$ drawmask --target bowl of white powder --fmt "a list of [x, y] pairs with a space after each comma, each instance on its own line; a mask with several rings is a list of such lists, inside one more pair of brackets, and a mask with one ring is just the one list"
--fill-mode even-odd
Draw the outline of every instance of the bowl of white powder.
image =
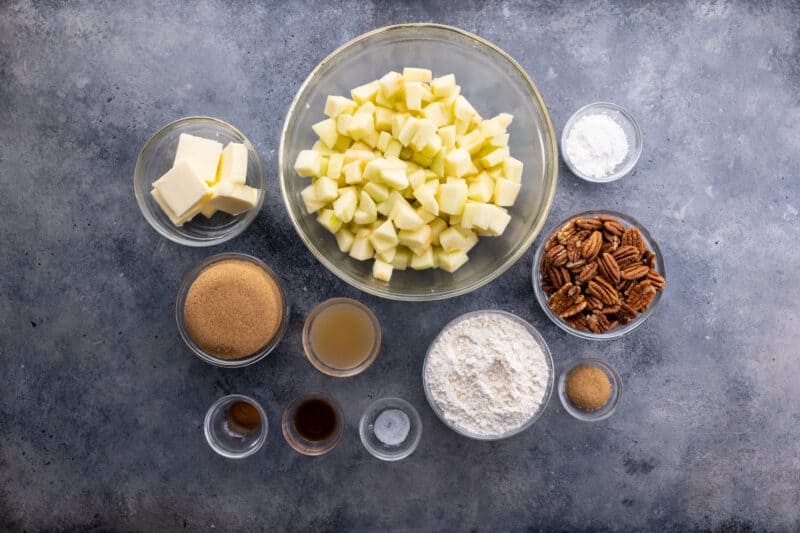
[[576, 176], [587, 181], [597, 183], [605, 183], [617, 180], [629, 173], [638, 161], [643, 147], [642, 133], [635, 119], [627, 110], [613, 103], [597, 102], [582, 107], [571, 116], [564, 127], [561, 139], [561, 154], [565, 163]]
[[461, 315], [446, 325], [430, 346], [423, 367], [423, 381], [426, 397], [431, 407], [443, 423], [459, 434], [476, 440], [499, 440], [518, 434], [532, 425], [544, 410], [550, 398], [554, 384], [554, 370], [552, 357], [544, 339], [530, 324], [513, 314], [496, 310], [482, 310]]

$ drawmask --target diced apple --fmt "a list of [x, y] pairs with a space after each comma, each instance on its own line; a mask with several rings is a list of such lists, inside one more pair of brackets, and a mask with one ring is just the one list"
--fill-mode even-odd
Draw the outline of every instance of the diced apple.
[[437, 217], [439, 213], [439, 205], [436, 199], [436, 190], [426, 186], [422, 186], [414, 190], [414, 196], [425, 210]]
[[421, 82], [413, 81], [404, 81], [405, 105], [409, 111], [419, 111], [422, 109], [423, 89]]
[[377, 279], [382, 281], [389, 282], [391, 278], [393, 268], [390, 263], [385, 262], [377, 258], [373, 264], [372, 273], [373, 277]]
[[433, 93], [436, 98], [446, 98], [458, 94], [458, 87], [456, 84], [456, 79], [453, 74], [449, 74], [433, 79], [431, 82], [431, 88]]
[[342, 173], [344, 161], [344, 153], [334, 153], [330, 155], [326, 176], [334, 180], [338, 180]]
[[431, 138], [429, 143], [422, 148], [418, 153], [423, 156], [432, 160], [440, 151], [442, 147], [442, 142], [439, 136], [434, 134]]
[[356, 102], [343, 96], [337, 96], [329, 95], [327, 98], [324, 110], [325, 115], [331, 118], [336, 118], [343, 114], [352, 114], [357, 106]]
[[442, 146], [449, 149], [455, 147], [456, 141], [456, 135], [455, 126], [449, 125], [444, 127], [440, 127], [437, 132], [442, 141]]
[[348, 223], [353, 219], [358, 203], [358, 197], [354, 189], [348, 189], [341, 194], [333, 203], [333, 208], [336, 215], [343, 223]]
[[416, 253], [419, 253], [432, 244], [432, 231], [431, 226], [424, 224], [416, 230], [402, 230], [398, 232], [399, 243], [407, 247]]
[[432, 244], [437, 245], [439, 244], [440, 235], [448, 226], [447, 222], [440, 218], [437, 218], [428, 224], [431, 228]]
[[389, 142], [386, 149], [384, 152], [385, 157], [390, 158], [398, 158], [400, 155], [403, 148], [401, 143], [396, 139], [392, 138]]
[[384, 107], [377, 107], [375, 111], [375, 128], [380, 131], [391, 132], [392, 126], [392, 120], [395, 114], [393, 111]]
[[411, 268], [415, 270], [422, 270], [434, 268], [436, 267], [436, 262], [432, 246], [428, 247], [419, 254], [412, 254], [410, 264]]
[[385, 250], [379, 251], [381, 252], [376, 251], [375, 256], [379, 259], [385, 262], [390, 263], [392, 262], [395, 256], [397, 251], [397, 247], [393, 247]]
[[466, 249], [463, 250], [468, 253], [479, 241], [477, 234], [472, 230], [459, 227], [456, 227], [457, 231], [459, 231], [465, 237], [466, 241]]
[[494, 147], [503, 147], [508, 146], [508, 143], [510, 136], [507, 132], [503, 134], [500, 134], [490, 138], [486, 141], [487, 146]]
[[[359, 198], [358, 209], [373, 217], [377, 217], [377, 209], [376, 204], [372, 197], [366, 192], [363, 189], [359, 194]], [[374, 220], [368, 221], [373, 223]]]
[[500, 113], [495, 117], [502, 127], [507, 129], [513, 121], [513, 115], [508, 113]]
[[336, 127], [336, 120], [329, 118], [312, 125], [312, 129], [319, 137], [321, 141], [330, 147], [334, 146], [338, 138], [338, 133]]
[[448, 152], [445, 158], [445, 173], [447, 176], [460, 177], [467, 175], [470, 169], [471, 159], [469, 152], [462, 148], [454, 150]]
[[424, 225], [424, 222], [414, 209], [405, 199], [401, 197], [393, 202], [392, 208], [389, 217], [399, 229], [410, 230], [415, 230]]
[[368, 101], [374, 101], [377, 93], [380, 88], [379, 80], [376, 80], [369, 83], [362, 85], [351, 90], [351, 95], [355, 103], [362, 104]]
[[396, 96], [403, 88], [404, 77], [398, 72], [391, 71], [383, 76], [379, 81], [381, 90], [386, 97], [390, 99]]
[[406, 81], [424, 82], [427, 83], [432, 81], [432, 74], [431, 70], [427, 69], [410, 67], [403, 68], [402, 78]]
[[483, 138], [489, 138], [505, 133], [505, 127], [501, 123], [498, 117], [495, 117], [490, 119], [484, 120], [479, 124], [477, 128]]
[[346, 136], [340, 135], [337, 140], [335, 145], [332, 147], [334, 152], [343, 153], [350, 147], [353, 142], [351, 138]]
[[503, 162], [503, 175], [509, 180], [520, 184], [523, 170], [523, 163], [513, 157], [509, 156]]
[[366, 260], [371, 259], [374, 255], [374, 249], [370, 241], [368, 236], [360, 236], [357, 234], [350, 249], [349, 256], [358, 260]]
[[338, 183], [327, 176], [324, 176], [317, 179], [314, 184], [315, 199], [319, 202], [331, 202], [338, 197]]
[[432, 142], [432, 139], [439, 136], [436, 135], [437, 129], [436, 125], [430, 120], [426, 118], [418, 120], [417, 128], [415, 133], [409, 144], [411, 148], [418, 151]]
[[513, 206], [521, 188], [521, 184], [507, 179], [497, 179], [495, 182], [493, 201], [497, 206]]
[[343, 253], [348, 253], [352, 246], [354, 239], [355, 239], [354, 234], [345, 228], [341, 228], [335, 235], [339, 249]]
[[381, 178], [382, 182], [397, 190], [402, 190], [409, 187], [409, 182], [407, 177], [405, 168], [386, 168], [381, 170]]
[[349, 185], [354, 185], [359, 184], [363, 182], [361, 167], [361, 163], [359, 160], [355, 160], [348, 163], [343, 167], [343, 171], [345, 178], [345, 183]]
[[320, 177], [321, 156], [320, 152], [313, 150], [303, 150], [298, 155], [294, 167], [296, 172], [302, 177]]
[[349, 136], [349, 127], [352, 120], [352, 114], [341, 114], [336, 117], [336, 123], [337, 133], [341, 136]]
[[394, 138], [398, 138], [406, 121], [409, 117], [408, 113], [395, 113], [392, 119], [392, 124], [391, 133]]
[[335, 212], [331, 209], [322, 209], [319, 213], [317, 219], [318, 222], [329, 231], [334, 234], [340, 230], [343, 224], [341, 220], [336, 216]]
[[507, 158], [510, 156], [509, 147], [502, 147], [494, 150], [480, 159], [481, 165], [485, 168], [490, 168], [500, 164]]
[[460, 224], [461, 227], [469, 229], [476, 228], [483, 231], [487, 230], [489, 226], [491, 218], [491, 209], [490, 204], [468, 201], [465, 206]]
[[440, 211], [446, 214], [455, 215], [460, 215], [463, 211], [467, 198], [468, 188], [466, 182], [463, 181], [459, 182], [453, 182], [440, 185], [437, 198]]
[[399, 158], [403, 160], [407, 160], [411, 159], [414, 154], [414, 152], [411, 148], [407, 147], [405, 147], [401, 150]]
[[386, 220], [372, 232], [369, 238], [375, 250], [380, 251], [395, 247], [399, 244], [399, 240], [398, 235], [391, 221]]
[[447, 152], [443, 147], [431, 161], [431, 163], [428, 169], [438, 177], [444, 177], [445, 173], [445, 163]]
[[465, 251], [459, 250], [455, 250], [450, 252], [443, 250], [438, 253], [437, 260], [439, 268], [451, 273], [457, 270], [466, 263], [467, 263], [469, 259]]
[[437, 216], [427, 210], [422, 206], [416, 208], [416, 212], [422, 219], [425, 224], [427, 224], [437, 218]]
[[438, 244], [446, 251], [464, 250], [467, 246], [467, 241], [464, 235], [463, 235], [454, 227], [450, 227], [441, 232], [438, 239]]
[[494, 180], [485, 173], [481, 173], [477, 178], [472, 179], [476, 180], [469, 184], [468, 191], [468, 199], [478, 202], [490, 202], [494, 193], [495, 183], [494, 185]]
[[399, 270], [406, 270], [407, 267], [410, 261], [411, 253], [407, 249], [398, 247], [396, 251], [395, 255], [391, 262], [390, 262], [394, 269]]
[[363, 186], [363, 191], [367, 193], [376, 203], [385, 202], [389, 197], [389, 192], [388, 188], [384, 185], [379, 184], [374, 182], [370, 182]]
[[502, 235], [511, 220], [511, 215], [504, 209], [495, 205], [489, 204], [485, 204], [488, 205], [491, 211], [491, 219], [489, 222], [489, 227], [485, 230], [488, 234], [496, 237]]
[[399, 142], [405, 147], [408, 147], [411, 141], [414, 137], [420, 125], [420, 120], [413, 117], [408, 117], [405, 121], [399, 133], [396, 137]]
[[414, 152], [411, 160], [419, 165], [426, 167], [430, 166], [432, 162], [432, 158], [426, 156], [421, 153], [423, 152]]
[[321, 202], [316, 199], [314, 184], [308, 186], [301, 191], [301, 197], [308, 213], [311, 214], [326, 206], [329, 202]]
[[436, 101], [425, 106], [422, 111], [422, 115], [433, 122], [437, 128], [446, 127], [452, 122], [452, 110], [441, 101]]
[[376, 131], [372, 114], [364, 113], [358, 113], [352, 116], [349, 126], [348, 133], [353, 139], [357, 141], [365, 138], [373, 132]]
[[457, 95], [455, 97], [453, 110], [455, 118], [465, 121], [471, 121], [477, 114], [475, 109], [463, 95]]
[[426, 180], [426, 175], [424, 170], [420, 169], [412, 172], [409, 172], [408, 179], [411, 188], [415, 190], [425, 184]]

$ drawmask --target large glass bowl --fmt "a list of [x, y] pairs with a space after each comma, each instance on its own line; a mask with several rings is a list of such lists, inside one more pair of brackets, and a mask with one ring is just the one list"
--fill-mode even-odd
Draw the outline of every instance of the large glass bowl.
[[[558, 162], [556, 138], [546, 107], [532, 80], [515, 60], [494, 45], [476, 36], [456, 28], [431, 24], [403, 24], [383, 28], [367, 33], [347, 43], [324, 59], [312, 72], [300, 88], [289, 110], [282, 133], [279, 160], [279, 171], [282, 194], [291, 220], [305, 244], [324, 266], [344, 281], [366, 292], [385, 298], [416, 301], [444, 299], [467, 293], [495, 279], [516, 262], [532, 243], [541, 229], [548, 214], [556, 188]], [[503, 112], [513, 113], [515, 119], [509, 129], [511, 154], [525, 164], [521, 192], [510, 212], [512, 219], [504, 235], [494, 238], [483, 238], [470, 254], [470, 261], [453, 274], [440, 270], [414, 271], [395, 271], [389, 283], [371, 277], [372, 261], [358, 261], [339, 251], [335, 238], [305, 210], [300, 194], [310, 181], [299, 177], [293, 168], [298, 152], [311, 147], [318, 138], [310, 127], [324, 118], [323, 110], [327, 95], [350, 95], [350, 89], [373, 80], [392, 70], [401, 71], [406, 66], [428, 67], [437, 75], [454, 73], [463, 93], [484, 118]]]

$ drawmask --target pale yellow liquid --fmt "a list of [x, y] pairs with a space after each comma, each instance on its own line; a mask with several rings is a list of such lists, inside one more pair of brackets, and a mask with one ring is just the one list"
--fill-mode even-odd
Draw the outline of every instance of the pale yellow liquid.
[[375, 343], [376, 333], [372, 322], [367, 314], [361, 309], [349, 304], [344, 303], [333, 305], [325, 309], [313, 320], [309, 335], [312, 349], [319, 359], [328, 366], [337, 369], [349, 369], [357, 366], [366, 360], [369, 356]]

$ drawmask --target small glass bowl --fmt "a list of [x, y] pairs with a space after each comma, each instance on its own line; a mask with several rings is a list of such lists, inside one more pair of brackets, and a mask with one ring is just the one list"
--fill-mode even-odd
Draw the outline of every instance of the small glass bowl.
[[[188, 348], [203, 361], [219, 367], [234, 368], [247, 366], [257, 362], [264, 358], [279, 344], [286, 332], [288, 327], [290, 308], [281, 280], [264, 262], [252, 256], [242, 253], [228, 252], [214, 255], [204, 259], [193, 266], [184, 276], [179, 287], [176, 300], [175, 315], [178, 328], [181, 337]], [[190, 287], [202, 271], [212, 264], [229, 259], [246, 260], [262, 268], [275, 281], [284, 304], [282, 321], [274, 337], [270, 342], [255, 353], [247, 357], [239, 359], [223, 359], [208, 353], [195, 343], [188, 331], [184, 318], [184, 306]]]
[[[379, 459], [386, 461], [397, 461], [405, 458], [412, 454], [417, 447], [421, 438], [422, 428], [422, 422], [416, 409], [408, 402], [399, 398], [382, 398], [372, 403], [361, 417], [359, 425], [359, 432], [362, 443], [369, 453]], [[389, 409], [395, 409], [405, 413], [408, 417], [410, 425], [409, 433], [401, 443], [394, 445], [388, 445], [379, 440], [374, 432], [374, 425], [380, 414]]]
[[[285, 411], [282, 420], [282, 432], [286, 441], [293, 449], [302, 454], [310, 456], [319, 456], [327, 453], [336, 447], [341, 440], [344, 430], [345, 422], [340, 405], [330, 397], [323, 394], [316, 393], [297, 398], [291, 402]], [[329, 438], [319, 441], [308, 440], [298, 433], [293, 422], [296, 411], [304, 402], [313, 399], [320, 399], [332, 406], [336, 414], [337, 420], [337, 426], [334, 432]]]
[[[627, 110], [616, 104], [605, 102], [595, 102], [578, 109], [569, 119], [563, 129], [561, 138], [560, 153], [565, 163], [574, 174], [583, 180], [594, 183], [608, 183], [621, 178], [630, 172], [637, 162], [641, 154], [643, 146], [643, 138], [641, 130], [636, 120]], [[581, 118], [591, 114], [605, 114], [614, 120], [624, 130], [628, 143], [628, 151], [624, 160], [617, 166], [612, 174], [604, 177], [598, 178], [584, 174], [573, 164], [566, 150], [567, 138], [574, 124]]]
[[[529, 323], [516, 315], [500, 310], [491, 309], [471, 312], [462, 315], [454, 319], [445, 326], [429, 346], [423, 365], [423, 385], [426, 398], [433, 411], [445, 425], [460, 435], [476, 440], [491, 441], [501, 440], [513, 436], [526, 430], [541, 416], [550, 400], [554, 386], [555, 374], [553, 359], [548, 346], [541, 334]], [[548, 384], [541, 403], [539, 407], [525, 423], [505, 433], [497, 435], [483, 435], [474, 433], [459, 426], [449, 421], [433, 398], [427, 376], [427, 365], [431, 350], [438, 340], [442, 333], [459, 322], [477, 315], [494, 314], [501, 315], [514, 321], [525, 327], [539, 345], [544, 354], [549, 372]]]
[[[227, 458], [240, 459], [254, 454], [261, 448], [267, 438], [268, 426], [266, 413], [257, 401], [247, 396], [236, 394], [221, 397], [208, 410], [204, 420], [204, 434], [209, 445], [216, 453]], [[248, 433], [239, 432], [229, 426], [228, 421], [228, 410], [232, 404], [239, 401], [246, 402], [256, 408], [261, 418], [258, 428]]]
[[[381, 345], [381, 327], [375, 315], [370, 308], [358, 301], [348, 298], [332, 298], [317, 305], [309, 314], [305, 322], [302, 334], [303, 348], [308, 359], [315, 368], [325, 374], [335, 377], [345, 377], [354, 376], [363, 372], [374, 362], [379, 353]], [[349, 368], [336, 368], [325, 363], [316, 353], [311, 341], [311, 330], [314, 321], [324, 310], [337, 305], [351, 305], [364, 312], [372, 324], [375, 338], [374, 345], [364, 360], [356, 366]]]
[[[603, 420], [611, 416], [615, 411], [621, 399], [622, 393], [622, 381], [617, 371], [607, 362], [597, 358], [580, 358], [566, 364], [559, 378], [558, 385], [558, 395], [565, 410], [571, 415], [577, 419], [583, 421], [591, 422]], [[604, 372], [610, 380], [612, 387], [612, 391], [611, 396], [606, 404], [602, 408], [591, 411], [581, 409], [573, 405], [566, 394], [566, 381], [570, 372], [575, 368], [584, 365], [589, 365], [598, 368]]]
[[[262, 206], [265, 195], [264, 189], [265, 181], [261, 162], [257, 152], [245, 135], [233, 126], [219, 119], [198, 116], [183, 118], [172, 122], [163, 127], [148, 140], [138, 157], [134, 173], [134, 187], [137, 203], [146, 220], [159, 234], [176, 243], [194, 247], [212, 246], [228, 241], [243, 232], [257, 216]], [[209, 219], [199, 214], [179, 228], [174, 225], [151, 195], [152, 184], [172, 167], [179, 138], [184, 133], [218, 141], [224, 145], [230, 142], [243, 143], [249, 152], [246, 184], [259, 190], [257, 203], [252, 209], [235, 216], [220, 211]]]
[[596, 209], [577, 213], [563, 220], [554, 226], [542, 239], [537, 247], [532, 264], [532, 282], [537, 301], [544, 312], [556, 325], [566, 332], [578, 337], [591, 340], [610, 340], [619, 338], [630, 333], [639, 327], [652, 315], [661, 299], [663, 290], [657, 292], [646, 311], [640, 314], [631, 322], [604, 333], [597, 333], [573, 328], [551, 310], [548, 304], [549, 295], [541, 288], [541, 274], [539, 266], [545, 251], [545, 245], [552, 235], [571, 220], [577, 217], [592, 217], [604, 215], [617, 218], [627, 227], [636, 227], [640, 232], [648, 248], [656, 254], [656, 271], [666, 279], [666, 273], [663, 256], [656, 242], [644, 226], [631, 216], [617, 211]]

